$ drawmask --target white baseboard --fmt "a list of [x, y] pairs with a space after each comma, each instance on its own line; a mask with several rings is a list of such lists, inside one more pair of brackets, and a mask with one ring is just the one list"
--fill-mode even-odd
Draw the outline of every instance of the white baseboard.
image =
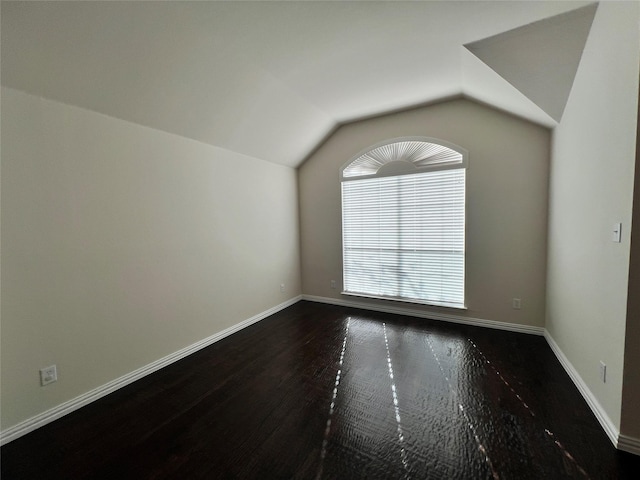
[[620, 433], [618, 429], [612, 421], [596, 398], [577, 371], [548, 332], [545, 329], [545, 338], [559, 361], [576, 386], [594, 414], [612, 443], [617, 449], [631, 453], [636, 455], [640, 455], [640, 438], [631, 437]]
[[617, 447], [619, 449], [633, 454], [640, 455], [640, 439], [620, 434], [618, 438], [618, 442]]
[[548, 332], [545, 329], [545, 338], [559, 361], [578, 389], [615, 447], [619, 449], [619, 440], [620, 434], [618, 429], [612, 421], [596, 398], [577, 371]]
[[614, 446], [620, 450], [635, 454], [640, 456], [640, 439], [621, 434], [591, 391], [568, 359], [550, 335], [547, 330], [543, 328], [509, 323], [430, 312], [407, 308], [388, 305], [380, 305], [341, 299], [308, 295], [303, 295], [301, 299], [315, 302], [375, 311], [386, 313], [398, 314], [484, 327], [537, 335], [543, 335], [563, 367], [591, 409]]
[[202, 340], [83, 394], [0, 432], [0, 445], [3, 445], [107, 395], [189, 355], [280, 311], [302, 300], [382, 312], [484, 327], [544, 336], [556, 356], [584, 398], [615, 447], [640, 456], [640, 439], [620, 434], [618, 430], [576, 370], [547, 331], [541, 327], [537, 327], [429, 312], [394, 306], [372, 305], [362, 302], [307, 295], [302, 295], [291, 299]]
[[544, 336], [544, 328], [526, 325], [516, 324], [454, 315], [414, 309], [401, 306], [371, 304], [363, 302], [308, 295], [303, 295], [302, 300], [335, 305], [395, 314], [404, 315], [461, 324], [484, 327], [503, 330]]
[[290, 306], [300, 301], [302, 297], [298, 296], [291, 299], [230, 327], [138, 369], [59, 405], [0, 432], [0, 445], [3, 445], [78, 409], [144, 377], [218, 341]]

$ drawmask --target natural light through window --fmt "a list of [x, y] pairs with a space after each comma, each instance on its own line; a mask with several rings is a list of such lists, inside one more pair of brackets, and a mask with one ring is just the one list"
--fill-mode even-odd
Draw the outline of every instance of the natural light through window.
[[399, 300], [460, 308], [464, 308], [465, 236], [465, 192], [467, 155], [463, 150], [435, 139], [398, 139], [373, 147], [348, 163], [342, 171], [343, 267], [344, 294]]

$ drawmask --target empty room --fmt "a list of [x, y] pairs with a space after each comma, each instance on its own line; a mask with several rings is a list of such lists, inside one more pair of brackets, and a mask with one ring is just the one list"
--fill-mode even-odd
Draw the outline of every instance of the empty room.
[[5, 1], [1, 1], [0, 211], [0, 464], [2, 479], [351, 479], [638, 479], [640, 468], [640, 1]]

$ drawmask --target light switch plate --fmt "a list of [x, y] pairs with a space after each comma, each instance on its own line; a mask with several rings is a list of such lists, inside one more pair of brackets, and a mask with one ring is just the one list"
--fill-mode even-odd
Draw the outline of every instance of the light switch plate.
[[616, 223], [613, 225], [612, 240], [612, 241], [617, 243], [621, 243], [621, 223]]

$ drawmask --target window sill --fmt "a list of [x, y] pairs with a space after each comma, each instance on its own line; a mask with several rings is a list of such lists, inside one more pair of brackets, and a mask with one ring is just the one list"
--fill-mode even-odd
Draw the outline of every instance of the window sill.
[[375, 295], [345, 291], [341, 291], [342, 295], [379, 300], [388, 300], [397, 302], [430, 306], [443, 307], [461, 310], [467, 310], [466, 306], [462, 304], [430, 301], [427, 301], [402, 297], [397, 297], [378, 295], [380, 296]]

